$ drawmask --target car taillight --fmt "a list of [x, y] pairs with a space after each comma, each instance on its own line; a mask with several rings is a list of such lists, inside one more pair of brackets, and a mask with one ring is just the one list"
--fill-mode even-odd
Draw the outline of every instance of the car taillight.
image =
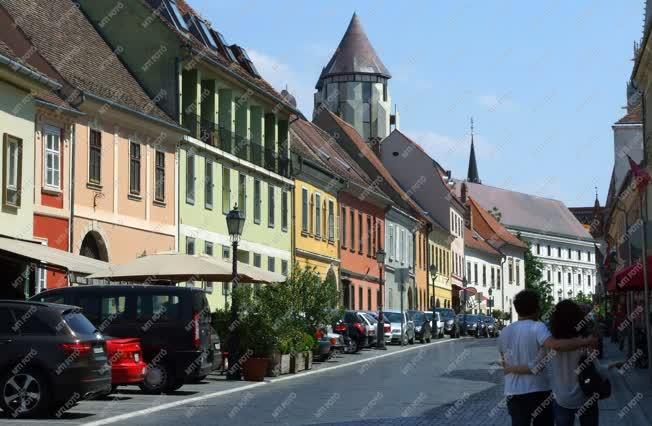
[[385, 333], [389, 333], [391, 331], [391, 327], [390, 324], [384, 324], [384, 331]]
[[365, 334], [365, 328], [359, 323], [354, 323], [354, 327], [361, 333]]
[[323, 336], [323, 333], [321, 329], [319, 329], [315, 332], [315, 336], [317, 340], [321, 340]]
[[339, 324], [335, 326], [335, 331], [340, 332], [346, 332], [347, 330], [347, 326], [344, 324]]
[[332, 345], [336, 345], [337, 343], [337, 338], [330, 338], [330, 344]]
[[72, 343], [64, 343], [59, 345], [60, 348], [70, 355], [74, 354], [83, 355], [87, 355], [91, 353], [92, 349], [92, 343], [82, 343], [78, 341]]
[[192, 322], [193, 328], [193, 344], [196, 350], [200, 348], [200, 334], [199, 317], [199, 313], [194, 313]]

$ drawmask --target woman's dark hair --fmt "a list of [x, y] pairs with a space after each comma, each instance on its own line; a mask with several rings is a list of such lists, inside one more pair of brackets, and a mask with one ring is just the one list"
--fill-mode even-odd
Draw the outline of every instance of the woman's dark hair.
[[586, 320], [585, 319], [586, 315], [578, 304], [571, 300], [563, 300], [556, 305], [550, 319], [550, 330], [553, 337], [559, 339], [565, 339], [577, 337], [582, 334]]
[[521, 291], [515, 295], [513, 302], [516, 311], [518, 315], [523, 317], [536, 315], [539, 311], [539, 297], [538, 293], [532, 290], [527, 289]]

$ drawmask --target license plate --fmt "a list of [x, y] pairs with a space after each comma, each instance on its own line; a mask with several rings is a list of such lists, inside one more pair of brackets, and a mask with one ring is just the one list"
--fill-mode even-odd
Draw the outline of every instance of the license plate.
[[215, 343], [214, 345], [214, 349], [219, 351], [220, 349], [220, 345], [219, 343]]
[[101, 347], [94, 347], [93, 350], [94, 353], [97, 354], [103, 354], [104, 352], [103, 348]]
[[140, 362], [140, 355], [137, 353], [135, 353], [134, 356], [134, 361], [136, 362]]

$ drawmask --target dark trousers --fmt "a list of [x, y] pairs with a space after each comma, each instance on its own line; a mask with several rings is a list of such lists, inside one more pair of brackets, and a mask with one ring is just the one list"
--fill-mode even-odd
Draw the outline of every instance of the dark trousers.
[[562, 407], [555, 403], [554, 406], [554, 417], [556, 426], [573, 426], [575, 423], [575, 417], [579, 418], [580, 424], [582, 426], [599, 426], [599, 410], [597, 401], [593, 400], [594, 401], [589, 401], [580, 409], [570, 409]]
[[512, 420], [512, 426], [552, 426], [554, 423], [553, 410], [552, 411], [553, 401], [552, 394], [549, 390], [542, 392], [536, 392], [525, 394], [508, 396], [507, 407]]

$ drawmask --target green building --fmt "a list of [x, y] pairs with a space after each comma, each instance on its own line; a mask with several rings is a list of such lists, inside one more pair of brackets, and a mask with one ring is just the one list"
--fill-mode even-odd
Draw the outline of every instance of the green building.
[[[152, 0], [114, 3], [80, 0], [80, 5], [91, 22], [112, 46], [122, 61], [136, 77], [156, 104], [190, 131], [178, 144], [176, 181], [178, 238], [178, 251], [190, 253], [203, 253], [231, 260], [231, 244], [227, 230], [225, 216], [236, 204], [246, 214], [246, 223], [237, 255], [238, 260], [270, 271], [286, 273], [292, 259], [292, 206], [288, 134], [290, 113], [295, 112], [295, 100], [287, 93], [279, 94], [261, 77], [244, 49], [236, 44], [228, 44], [220, 33], [185, 3], [172, 0]], [[228, 298], [229, 283], [204, 283], [212, 309], [223, 305]]]

